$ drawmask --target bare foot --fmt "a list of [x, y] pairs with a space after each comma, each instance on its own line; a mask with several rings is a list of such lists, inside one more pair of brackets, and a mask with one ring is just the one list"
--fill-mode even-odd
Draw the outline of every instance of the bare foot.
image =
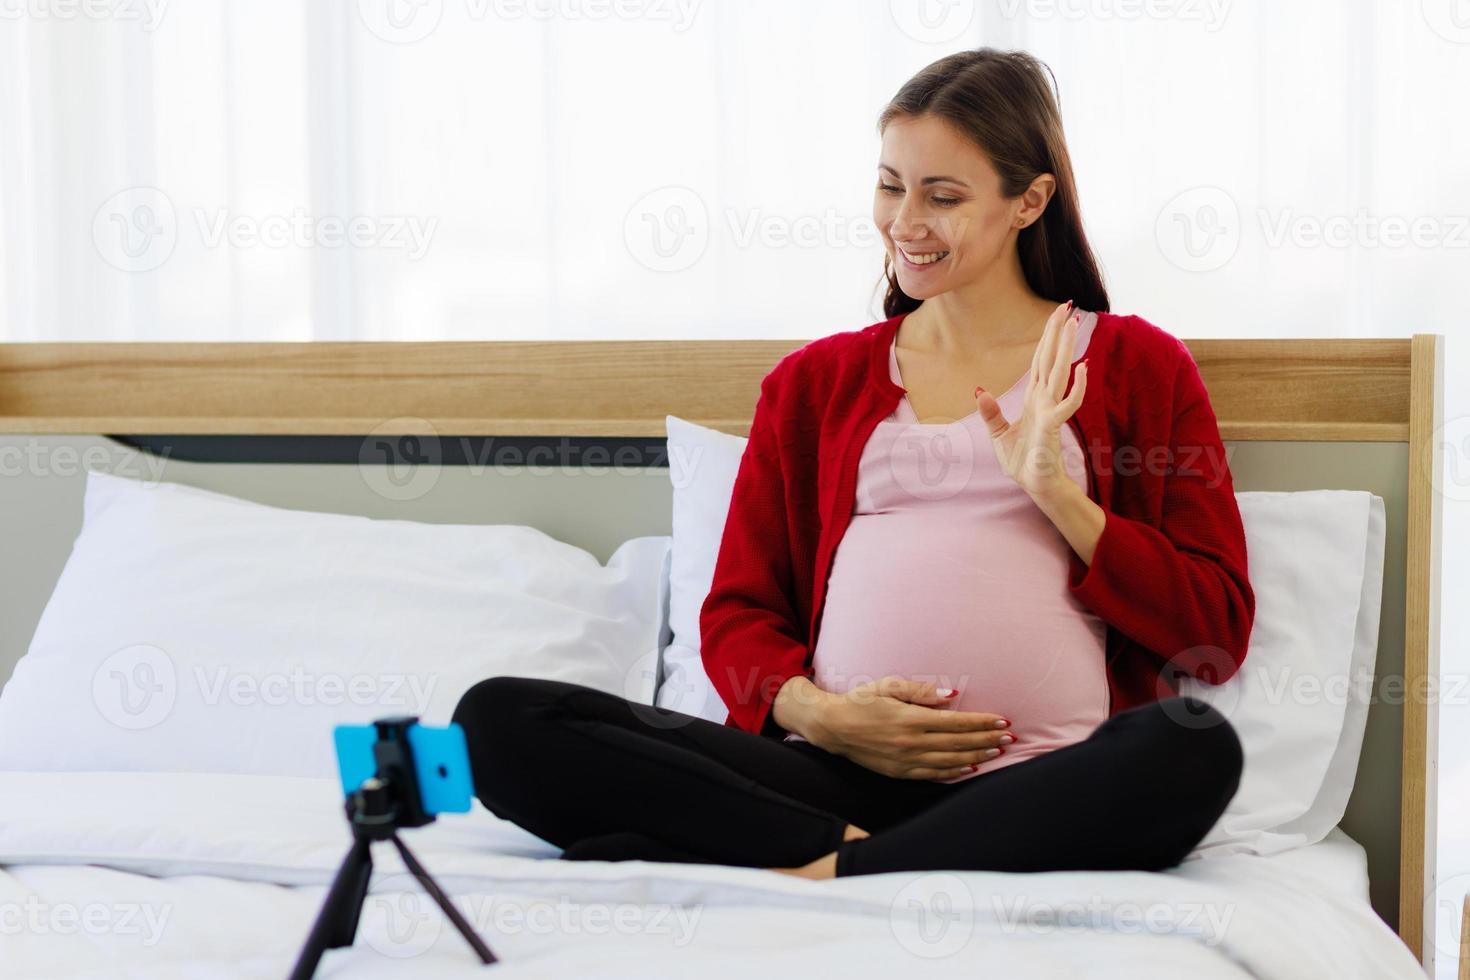
[[[770, 868], [769, 870], [814, 880], [834, 879], [837, 854], [833, 851], [803, 866], [794, 868]], [[866, 838], [872, 836], [866, 831], [849, 823], [844, 832], [844, 841]]]
[[784, 874], [816, 880], [830, 879], [835, 877], [836, 855], [834, 851], [806, 865], [796, 868], [771, 868], [767, 870], [777, 871]]

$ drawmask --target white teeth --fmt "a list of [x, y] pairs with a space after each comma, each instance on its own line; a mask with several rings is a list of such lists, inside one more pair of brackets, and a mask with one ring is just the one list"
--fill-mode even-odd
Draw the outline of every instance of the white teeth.
[[903, 250], [904, 256], [910, 261], [918, 265], [926, 265], [942, 259], [951, 253], [947, 251], [940, 252], [928, 253], [915, 255]]

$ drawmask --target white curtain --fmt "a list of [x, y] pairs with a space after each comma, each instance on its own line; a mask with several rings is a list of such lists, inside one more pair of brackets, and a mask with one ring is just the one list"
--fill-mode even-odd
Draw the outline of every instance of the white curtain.
[[[0, 340], [811, 338], [876, 321], [881, 250], [869, 217], [878, 151], [875, 116], [906, 77], [945, 53], [982, 44], [1030, 49], [1055, 70], [1087, 227], [1118, 311], [1140, 314], [1179, 336], [1401, 336], [1428, 330], [1448, 335], [1444, 672], [1470, 671], [1462, 606], [1449, 600], [1465, 587], [1470, 431], [1462, 287], [1470, 267], [1470, 0], [482, 0], [0, 0]], [[1468, 710], [1444, 708], [1445, 879], [1470, 866]], [[1441, 909], [1441, 936], [1453, 935], [1453, 908]]]
[[870, 219], [881, 106], [916, 69], [952, 50], [984, 44], [1031, 49], [1055, 70], [1089, 232], [1119, 311], [1136, 312], [1181, 335], [1392, 335], [1456, 325], [1447, 285], [1470, 265], [1469, 5], [1466, 0], [1235, 2], [1220, 0], [349, 0], [0, 0], [0, 335], [5, 339], [289, 339], [813, 337], [874, 321], [882, 254]]

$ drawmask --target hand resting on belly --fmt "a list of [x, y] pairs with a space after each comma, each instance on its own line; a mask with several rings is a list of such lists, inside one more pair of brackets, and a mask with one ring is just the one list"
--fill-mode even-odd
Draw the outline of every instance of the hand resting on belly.
[[778, 692], [772, 708], [777, 723], [820, 747], [889, 777], [913, 779], [944, 779], [973, 774], [981, 763], [998, 757], [1015, 738], [1007, 731], [1010, 721], [994, 713], [955, 711], [948, 707], [958, 692], [939, 689], [932, 683], [890, 675], [857, 686], [842, 694], [824, 691], [802, 674], [788, 680]]

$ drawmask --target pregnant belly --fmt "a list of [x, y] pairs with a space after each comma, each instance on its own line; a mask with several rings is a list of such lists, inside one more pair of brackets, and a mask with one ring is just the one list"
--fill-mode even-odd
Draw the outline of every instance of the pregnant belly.
[[1108, 716], [1108, 689], [1105, 668], [1106, 625], [1067, 592], [1068, 554], [1064, 539], [1038, 539], [1034, 528], [988, 525], [969, 535], [952, 525], [925, 533], [906, 527], [902, 546], [895, 545], [893, 514], [854, 517], [835, 556], [813, 659], [814, 681], [822, 690], [840, 693], [889, 674], [929, 682], [961, 692], [948, 710], [994, 713], [1009, 719], [1017, 741], [966, 779], [1082, 741]]

